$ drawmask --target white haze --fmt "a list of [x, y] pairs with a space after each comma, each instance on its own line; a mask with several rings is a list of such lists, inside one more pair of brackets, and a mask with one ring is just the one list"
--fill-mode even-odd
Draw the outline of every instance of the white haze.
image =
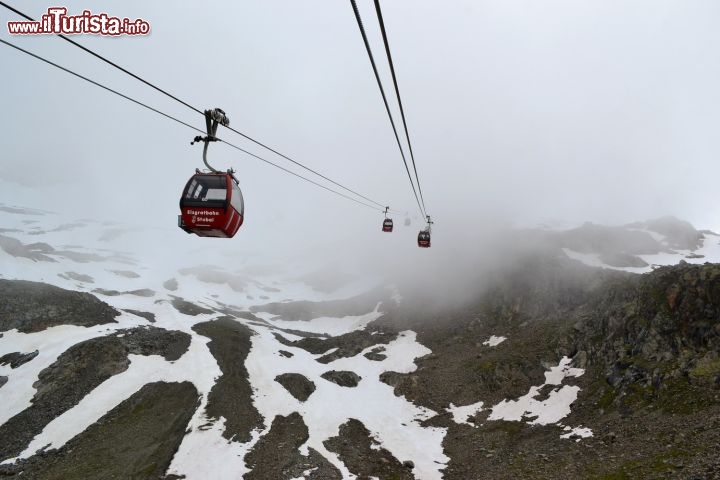
[[[337, 257], [356, 264], [378, 263], [397, 270], [408, 265], [471, 269], [464, 256], [499, 225], [535, 223], [549, 219], [619, 223], [671, 214], [692, 222], [696, 227], [720, 229], [719, 175], [720, 75], [720, 4], [714, 0], [451, 1], [383, 1], [384, 14], [428, 212], [436, 219], [431, 250], [415, 247], [418, 219], [407, 229], [399, 216], [392, 236], [379, 232], [382, 215], [321, 190], [218, 143], [209, 148], [213, 165], [237, 169], [246, 202], [246, 223], [232, 242], [241, 256], [261, 255], [283, 259], [297, 255], [315, 255], [322, 261]], [[87, 10], [149, 21], [152, 31], [148, 37], [74, 36], [78, 41], [199, 108], [222, 107], [230, 116], [232, 126], [385, 205], [419, 215], [368, 61], [349, 2], [294, 1], [192, 2], [71, 2], [64, 3], [71, 14]], [[3, 98], [0, 203], [38, 207], [73, 215], [142, 225], [175, 224], [180, 190], [195, 168], [201, 166], [201, 147], [188, 145], [195, 132], [1, 45]], [[202, 117], [53, 36], [12, 37], [3, 25], [17, 16], [3, 9], [0, 36], [202, 128]], [[358, 1], [389, 95], [393, 90], [371, 1]], [[290, 163], [223, 129], [218, 136], [304, 175]], [[166, 245], [192, 244], [210, 249], [219, 241], [189, 237], [178, 229]], [[50, 4], [16, 1], [14, 5], [37, 19]]]

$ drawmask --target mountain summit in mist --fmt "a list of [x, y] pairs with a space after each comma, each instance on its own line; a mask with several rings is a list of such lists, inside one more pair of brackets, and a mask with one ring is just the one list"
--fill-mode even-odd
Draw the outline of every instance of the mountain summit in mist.
[[0, 243], [0, 475], [4, 478], [59, 479], [289, 479], [648, 478], [720, 478], [717, 450], [720, 433], [720, 264], [720, 236], [670, 217], [616, 227], [588, 224], [565, 230], [538, 228], [504, 233], [504, 247], [494, 251], [504, 259], [477, 268], [473, 277], [444, 278], [360, 274], [329, 264], [275, 263], [214, 251], [164, 252], [147, 242], [147, 231], [121, 225], [69, 219], [42, 211], [2, 205]]

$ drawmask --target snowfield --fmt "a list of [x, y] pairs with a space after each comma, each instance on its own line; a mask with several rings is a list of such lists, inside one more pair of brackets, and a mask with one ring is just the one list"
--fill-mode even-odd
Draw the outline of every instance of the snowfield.
[[[13, 225], [0, 235], [21, 242], [25, 256], [17, 256], [0, 247], [1, 278], [39, 281], [67, 289], [91, 293], [119, 310], [130, 309], [154, 314], [154, 327], [185, 332], [192, 337], [189, 349], [178, 361], [170, 362], [159, 356], [130, 355], [129, 369], [108, 379], [81, 400], [79, 404], [51, 421], [18, 458], [27, 458], [40, 449], [61, 447], [143, 386], [153, 381], [191, 381], [202, 395], [200, 407], [196, 411], [168, 472], [194, 479], [233, 478], [248, 471], [243, 458], [269, 429], [274, 416], [300, 412], [311, 434], [301, 453], [312, 447], [334, 464], [346, 478], [355, 478], [334, 453], [327, 451], [322, 442], [337, 435], [339, 426], [352, 418], [362, 421], [380, 446], [401, 460], [413, 460], [417, 478], [439, 479], [448, 460], [441, 448], [446, 429], [423, 427], [418, 423], [436, 414], [393, 394], [393, 388], [378, 379], [384, 371], [412, 372], [415, 359], [431, 352], [416, 341], [414, 331], [404, 332], [384, 347], [385, 360], [375, 362], [363, 356], [378, 345], [374, 345], [352, 358], [343, 358], [324, 364], [317, 361], [320, 356], [279, 342], [275, 336], [282, 329], [335, 336], [362, 329], [382, 315], [379, 304], [363, 315], [339, 317], [320, 317], [305, 321], [288, 321], [259, 310], [255, 315], [266, 323], [237, 319], [253, 331], [252, 347], [246, 363], [254, 393], [254, 404], [264, 419], [265, 429], [253, 431], [251, 442], [243, 443], [224, 440], [224, 418], [214, 422], [206, 417], [207, 395], [222, 373], [206, 344], [211, 340], [192, 331], [193, 325], [217, 318], [219, 314], [184, 315], [171, 305], [172, 298], [181, 298], [203, 308], [216, 309], [228, 306], [244, 311], [273, 302], [296, 300], [318, 301], [347, 298], [376, 287], [372, 279], [355, 280], [331, 292], [317, 290], [298, 279], [298, 265], [287, 267], [292, 272], [244, 273], [263, 269], [263, 264], [245, 265], [230, 271], [216, 267], [199, 267], [186, 259], [196, 258], [192, 251], [169, 254], [161, 244], [148, 243], [148, 232], [86, 221], [74, 222], [46, 212], [27, 214], [0, 212], [6, 226]], [[8, 382], [0, 392], [3, 401], [0, 422], [4, 422], [29, 406], [39, 372], [56, 361], [59, 355], [75, 344], [119, 330], [150, 324], [145, 318], [123, 311], [114, 323], [87, 328], [65, 325], [35, 333], [5, 332], [0, 340], [0, 353], [40, 351], [35, 359], [15, 369], [0, 365], [0, 374], [8, 376]], [[274, 379], [278, 374], [302, 373], [318, 387], [308, 401], [300, 402]], [[342, 387], [320, 376], [331, 370], [351, 371], [362, 377], [357, 388]], [[207, 255], [219, 265], [234, 254], [215, 249]], [[21, 221], [42, 218], [42, 229]], [[300, 336], [282, 333], [287, 340], [299, 340]], [[391, 298], [399, 304], [401, 298], [395, 289]], [[278, 354], [280, 349], [293, 354], [290, 358]], [[39, 241], [52, 247], [34, 249]], [[81, 236], [84, 245], [72, 245]]]
[[[146, 230], [85, 220], [77, 221], [55, 214], [6, 206], [0, 213], [3, 228], [0, 232], [0, 278], [43, 282], [71, 290], [91, 293], [120, 311], [127, 309], [152, 313], [156, 322], [123, 311], [115, 323], [91, 327], [57, 326], [36, 333], [4, 332], [0, 340], [0, 353], [40, 351], [37, 357], [15, 369], [0, 365], [0, 374], [9, 380], [0, 390], [0, 424], [29, 407], [38, 375], [72, 345], [122, 329], [151, 325], [159, 328], [184, 332], [192, 338], [187, 352], [174, 362], [159, 356], [130, 355], [129, 369], [104, 381], [75, 406], [50, 422], [19, 457], [28, 458], [41, 448], [59, 448], [150, 381], [193, 382], [202, 398], [168, 472], [192, 479], [233, 479], [249, 471], [243, 458], [268, 431], [275, 416], [299, 412], [309, 430], [309, 439], [300, 449], [305, 455], [312, 447], [339, 469], [345, 478], [355, 478], [337, 455], [327, 450], [322, 442], [337, 435], [339, 426], [353, 418], [363, 423], [380, 446], [393, 454], [400, 462], [412, 461], [416, 478], [441, 479], [448, 460], [442, 445], [448, 429], [422, 426], [421, 422], [440, 414], [395, 395], [392, 387], [380, 381], [382, 372], [410, 373], [416, 369], [415, 360], [432, 352], [418, 342], [414, 331], [405, 331], [383, 348], [384, 360], [372, 360], [363, 356], [381, 344], [371, 346], [354, 356], [320, 364], [318, 355], [280, 341], [279, 337], [292, 341], [301, 339], [300, 331], [332, 337], [363, 330], [382, 315], [381, 304], [359, 316], [319, 317], [304, 321], [290, 321], [263, 310], [263, 304], [293, 300], [317, 301], [349, 298], [377, 287], [377, 279], [358, 279], [339, 286], [335, 291], [318, 290], [300, 278], [312, 270], [296, 262], [279, 268], [258, 256], [240, 255], [230, 243], [199, 251], [196, 242], [181, 242], [168, 250], [164, 239], [179, 234], [173, 230], [159, 230], [150, 236]], [[253, 332], [246, 366], [253, 391], [252, 401], [264, 420], [264, 428], [255, 430], [247, 444], [222, 438], [225, 419], [209, 420], [205, 413], [209, 392], [222, 373], [208, 346], [210, 339], [193, 331], [192, 326], [218, 318], [217, 311], [227, 307], [243, 312], [253, 308], [259, 321], [236, 318]], [[546, 372], [544, 384], [531, 387], [527, 395], [490, 405], [480, 400], [470, 405], [449, 407], [454, 423], [483, 427], [469, 422], [468, 418], [485, 411], [488, 422], [499, 420], [526, 422], [533, 425], [559, 424], [565, 428], [561, 438], [580, 440], [593, 435], [589, 428], [562, 425], [580, 389], [565, 382], [584, 373], [582, 369], [571, 367], [567, 357]], [[303, 403], [274, 379], [284, 373], [303, 374], [317, 389]], [[705, 257], [685, 261], [697, 263], [720, 260], [720, 236], [707, 234], [703, 246], [694, 253]], [[355, 372], [361, 379], [356, 387], [343, 387], [321, 377], [330, 370]], [[184, 315], [170, 304], [177, 297], [214, 312]], [[641, 257], [651, 265], [678, 262], [692, 252]], [[590, 265], [604, 266], [596, 256], [564, 250], [567, 255]], [[509, 339], [493, 335], [482, 344], [491, 349]], [[387, 295], [398, 305], [404, 300], [394, 286]], [[652, 266], [624, 271], [650, 271]]]

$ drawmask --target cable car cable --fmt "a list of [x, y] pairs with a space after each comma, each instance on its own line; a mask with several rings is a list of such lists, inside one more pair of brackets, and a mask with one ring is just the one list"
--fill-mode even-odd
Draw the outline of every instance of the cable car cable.
[[[102, 84], [51, 61], [0, 38], [0, 43], [4, 44], [44, 62], [112, 93], [174, 121], [201, 133], [206, 133], [205, 130], [200, 129], [161, 111], [130, 97]], [[312, 180], [263, 158], [231, 143], [218, 138], [218, 141], [260, 160], [268, 164], [335, 194], [374, 210], [382, 212], [383, 210], [366, 203], [360, 201]]]
[[[197, 108], [138, 76], [101, 55], [78, 43], [64, 35], [60, 34], [56, 34], [57, 36], [97, 58], [127, 74], [194, 111], [204, 116], [204, 112]], [[235, 133], [297, 165], [302, 168], [334, 184], [339, 187], [383, 208], [384, 204], [375, 201], [339, 183], [300, 163], [257, 140], [231, 127], [225, 127]], [[4, 2], [0, 0], [0, 5], [10, 10], [28, 20], [35, 22], [36, 20]]]
[[380, 79], [375, 61], [367, 37], [357, 5], [355, 0], [350, 0], [366, 50], [368, 54], [377, 83], [395, 136], [396, 141], [400, 151], [411, 185], [415, 197], [420, 211], [424, 217], [425, 213], [422, 207], [411, 175], [409, 169], [404, 152], [401, 145], [395, 124], [390, 110], [385, 92]]
[[382, 212], [383, 210], [371, 205], [358, 200], [307, 178], [292, 171], [263, 158], [229, 142], [228, 142], [219, 138], [217, 140], [228, 145], [229, 146], [258, 159], [264, 162], [302, 179], [315, 185], [338, 195], [374, 210]]
[[174, 121], [204, 134], [204, 131], [172, 116], [130, 97], [115, 90], [99, 83], [89, 78], [77, 73], [51, 61], [0, 38], [0, 42], [46, 63], [97, 86], [115, 94], [125, 99], [135, 103], [150, 110]]
[[[189, 108], [203, 115], [203, 112], [175, 96], [147, 81], [113, 62], [78, 43], [66, 36], [61, 34], [56, 34], [57, 36], [79, 48], [108, 64], [116, 68], [138, 80]], [[0, 5], [14, 12], [29, 21], [36, 22], [36, 20], [11, 6], [1, 0], [0, 1]]]
[[371, 199], [345, 186], [306, 166], [281, 153], [274, 149], [256, 140], [229, 126], [224, 126], [229, 130], [261, 146], [285, 159], [318, 176], [360, 197], [381, 207], [382, 207], [382, 204]]
[[374, 0], [375, 7], [389, 65], [398, 102], [409, 151], [422, 204], [423, 210], [427, 211], [426, 209], [415, 161], [407, 125], [396, 76], [388, 40], [380, 6], [379, 0]]

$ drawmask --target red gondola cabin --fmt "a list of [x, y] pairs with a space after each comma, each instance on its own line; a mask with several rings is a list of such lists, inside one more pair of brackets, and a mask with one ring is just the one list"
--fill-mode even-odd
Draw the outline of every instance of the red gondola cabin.
[[393, 220], [388, 218], [387, 218], [383, 221], [382, 230], [384, 232], [392, 232], [393, 230]]
[[232, 238], [236, 233], [244, 221], [244, 204], [242, 194], [237, 181], [231, 173], [198, 173], [190, 178], [183, 191], [180, 201], [180, 207], [179, 226], [188, 233], [193, 233], [199, 236], [207, 237]]
[[431, 245], [430, 238], [430, 232], [425, 230], [423, 230], [419, 232], [418, 237], [418, 246], [422, 248], [429, 248]]

